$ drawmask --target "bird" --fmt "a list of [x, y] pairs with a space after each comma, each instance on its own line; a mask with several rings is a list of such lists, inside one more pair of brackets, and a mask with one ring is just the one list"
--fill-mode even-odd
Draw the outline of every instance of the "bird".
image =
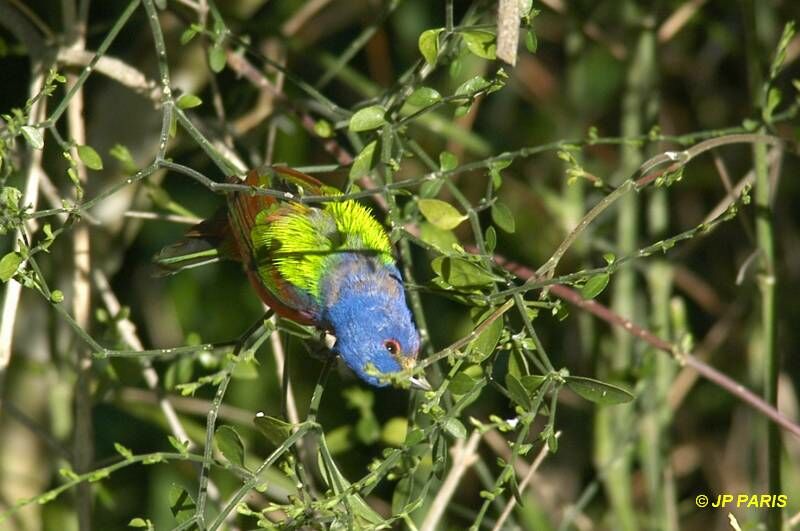
[[[336, 198], [343, 192], [308, 175], [285, 166], [276, 165], [250, 170], [242, 181], [236, 176], [229, 177], [228, 182], [271, 190], [272, 196], [240, 191], [227, 192], [226, 204], [213, 216], [190, 228], [181, 240], [161, 250], [153, 259], [163, 274], [170, 274], [218, 259], [239, 261], [258, 297], [280, 316], [331, 334], [336, 338], [332, 349], [361, 380], [377, 388], [388, 385], [387, 374], [409, 371], [415, 367], [420, 345], [420, 337], [406, 301], [404, 283], [392, 253], [392, 247], [385, 229], [373, 216], [369, 208], [354, 200]], [[408, 376], [411, 387], [430, 389], [424, 378]], [[310, 196], [324, 197], [330, 200], [312, 204], [298, 199]]]

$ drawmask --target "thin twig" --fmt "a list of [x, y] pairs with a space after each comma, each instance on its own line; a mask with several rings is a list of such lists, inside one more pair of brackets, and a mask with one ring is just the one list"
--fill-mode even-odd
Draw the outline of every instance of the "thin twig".
[[[22, 287], [16, 280], [10, 279], [6, 287], [0, 322], [0, 405], [2, 405], [2, 399], [5, 376], [11, 358], [14, 330]], [[35, 210], [38, 202], [39, 182], [43, 173], [42, 164], [43, 150], [35, 150], [31, 149], [25, 182], [25, 188], [22, 200], [22, 205], [29, 205]], [[37, 123], [46, 113], [46, 98], [39, 98], [32, 106], [28, 120], [29, 125]], [[45, 75], [41, 70], [34, 73], [30, 84], [29, 97], [33, 98], [41, 92], [44, 83]], [[14, 232], [13, 239], [13, 245], [18, 248], [18, 243], [22, 234], [21, 228]], [[30, 232], [34, 232], [38, 224], [33, 219], [25, 225]]]
[[480, 430], [474, 430], [467, 441], [459, 440], [453, 447], [451, 451], [453, 458], [452, 465], [429, 509], [419, 531], [435, 531], [457, 487], [466, 471], [474, 464], [478, 457], [476, 450], [481, 438]]
[[[525, 488], [532, 479], [541, 464], [550, 452], [547, 444], [544, 444], [529, 468], [527, 473], [520, 483], [518, 488], [520, 495], [524, 492]], [[515, 497], [511, 497], [495, 524], [492, 531], [501, 531], [503, 525], [507, 519], [517, 502]], [[556, 439], [560, 438], [562, 432], [558, 431], [554, 435]]]
[[[92, 355], [86, 347], [77, 348], [75, 392], [75, 412], [73, 444], [74, 468], [78, 474], [87, 472], [91, 469], [94, 456], [94, 429], [92, 419]], [[89, 224], [79, 224], [73, 234], [73, 253], [74, 267], [72, 283], [73, 287], [73, 311], [76, 324], [83, 329], [88, 329], [91, 315], [91, 286], [90, 282], [91, 252]], [[72, 96], [67, 112], [69, 134], [73, 142], [79, 146], [87, 144], [86, 126], [84, 119], [84, 104], [83, 89], [75, 74], [67, 74], [67, 87]], [[72, 39], [70, 47], [80, 51], [85, 48], [87, 20], [75, 8], [75, 0], [63, 0], [64, 27]], [[85, 531], [91, 530], [92, 495], [89, 484], [80, 484], [77, 489], [77, 510], [80, 530]], [[72, 153], [76, 172], [82, 188], [88, 183], [88, 170], [74, 147]], [[76, 189], [76, 199], [80, 200], [82, 189]]]

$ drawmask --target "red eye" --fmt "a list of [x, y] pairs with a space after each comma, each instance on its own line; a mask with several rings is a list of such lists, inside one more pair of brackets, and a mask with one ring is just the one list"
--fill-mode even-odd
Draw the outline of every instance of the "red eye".
[[394, 356], [400, 353], [400, 347], [399, 343], [395, 340], [386, 340], [384, 343], [385, 348], [390, 354]]

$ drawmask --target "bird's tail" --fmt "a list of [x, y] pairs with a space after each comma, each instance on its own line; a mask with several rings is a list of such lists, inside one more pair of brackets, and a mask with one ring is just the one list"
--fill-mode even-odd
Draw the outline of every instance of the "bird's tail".
[[220, 260], [240, 260], [235, 241], [231, 234], [226, 209], [222, 208], [213, 216], [190, 228], [181, 240], [162, 249], [153, 258], [156, 268], [156, 276], [169, 276], [184, 270], [216, 262]]

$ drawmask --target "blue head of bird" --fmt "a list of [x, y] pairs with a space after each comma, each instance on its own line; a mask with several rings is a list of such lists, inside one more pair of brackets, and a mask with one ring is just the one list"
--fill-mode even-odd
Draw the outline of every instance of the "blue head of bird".
[[418, 333], [407, 305], [400, 273], [394, 265], [388, 265], [364, 258], [354, 258], [335, 268], [325, 285], [324, 292], [326, 301], [323, 317], [337, 338], [333, 349], [356, 374], [360, 378], [371, 385], [381, 387], [389, 383], [380, 376], [414, 368], [420, 342]]

